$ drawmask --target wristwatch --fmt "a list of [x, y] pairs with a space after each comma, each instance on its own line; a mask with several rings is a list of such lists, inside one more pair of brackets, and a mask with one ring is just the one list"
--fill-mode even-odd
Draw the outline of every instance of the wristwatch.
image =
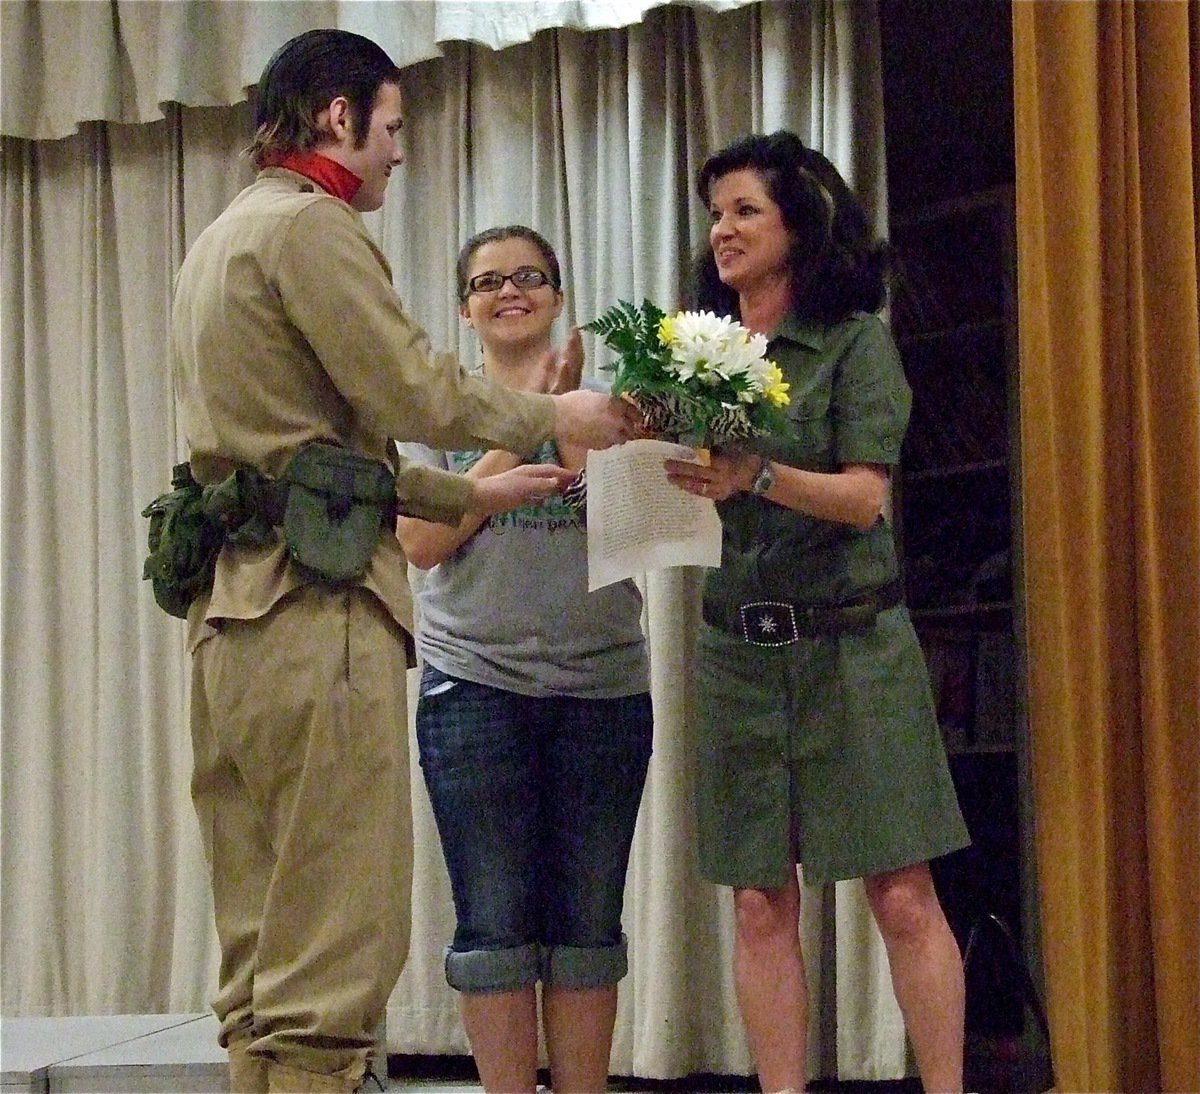
[[771, 462], [765, 458], [761, 458], [761, 464], [750, 485], [750, 491], [753, 495], [760, 496], [767, 494], [775, 483], [775, 475], [772, 469]]

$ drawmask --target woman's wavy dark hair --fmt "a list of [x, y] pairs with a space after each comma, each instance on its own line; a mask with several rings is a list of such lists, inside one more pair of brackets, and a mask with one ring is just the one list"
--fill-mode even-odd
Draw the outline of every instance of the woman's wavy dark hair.
[[400, 71], [382, 47], [364, 36], [338, 29], [316, 29], [299, 34], [281, 46], [266, 64], [255, 91], [255, 136], [243, 153], [260, 169], [286, 153], [312, 150], [323, 136], [317, 118], [333, 99], [343, 95], [348, 101], [356, 148], [365, 143], [376, 98], [382, 83], [400, 83]]
[[[750, 135], [711, 155], [700, 168], [696, 190], [707, 209], [714, 183], [731, 172], [747, 169], [758, 173], [793, 238], [790, 258], [793, 313], [803, 320], [825, 324], [837, 323], [856, 311], [878, 312], [886, 302], [889, 247], [876, 237], [865, 211], [831, 162], [789, 131]], [[696, 252], [690, 306], [738, 316], [738, 294], [720, 281], [712, 248], [706, 240]]]
[[485, 229], [468, 239], [459, 252], [456, 267], [457, 289], [460, 302], [466, 301], [469, 294], [467, 280], [470, 263], [476, 251], [486, 244], [513, 238], [520, 238], [534, 245], [541, 254], [546, 263], [551, 285], [556, 292], [561, 292], [561, 275], [559, 261], [552, 245], [537, 231], [524, 225], [516, 224]]

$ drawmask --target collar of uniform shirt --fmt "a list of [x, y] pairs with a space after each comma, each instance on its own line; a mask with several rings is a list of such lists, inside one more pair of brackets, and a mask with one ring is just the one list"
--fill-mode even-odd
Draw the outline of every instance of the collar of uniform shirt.
[[281, 167], [303, 175], [316, 183], [332, 195], [350, 204], [362, 183], [359, 177], [334, 160], [312, 151], [291, 151], [271, 161], [270, 166]]

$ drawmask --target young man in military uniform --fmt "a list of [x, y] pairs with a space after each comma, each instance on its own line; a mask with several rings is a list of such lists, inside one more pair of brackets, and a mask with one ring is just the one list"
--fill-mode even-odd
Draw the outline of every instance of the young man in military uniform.
[[[270, 535], [226, 539], [217, 557], [211, 588], [192, 603], [188, 615], [192, 673], [193, 796], [211, 866], [221, 963], [216, 1009], [235, 1091], [353, 1091], [361, 1083], [373, 1035], [404, 961], [408, 942], [412, 859], [405, 681], [413, 619], [405, 558], [390, 527], [391, 510], [353, 495], [359, 464], [391, 481], [385, 461], [392, 438], [449, 449], [484, 446], [530, 453], [549, 437], [597, 448], [637, 435], [633, 409], [596, 391], [534, 396], [468, 376], [451, 359], [437, 359], [393, 291], [388, 264], [365, 230], [360, 213], [380, 208], [390, 174], [404, 159], [395, 141], [402, 122], [398, 69], [378, 45], [348, 32], [320, 29], [292, 39], [269, 61], [258, 86], [257, 132], [250, 150], [261, 174], [196, 241], [179, 272], [173, 315], [172, 360], [193, 473], [201, 485], [218, 483], [239, 471], [276, 481], [297, 478], [295, 455], [331, 452], [307, 446], [319, 441], [340, 458], [307, 471], [348, 490], [329, 502], [297, 485], [264, 523]], [[569, 473], [543, 465], [477, 481], [400, 461], [395, 474], [395, 508], [409, 515], [455, 523], [468, 511], [499, 512], [561, 490]], [[362, 565], [339, 570], [343, 516], [365, 514], [355, 535], [369, 534]]]

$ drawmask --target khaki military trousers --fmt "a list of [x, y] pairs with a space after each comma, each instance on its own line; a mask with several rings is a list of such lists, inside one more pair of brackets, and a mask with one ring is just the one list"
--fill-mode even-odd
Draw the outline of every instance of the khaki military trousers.
[[310, 585], [293, 591], [261, 619], [224, 621], [217, 632], [196, 645], [193, 664], [191, 718], [194, 753], [192, 793], [211, 873], [221, 961], [215, 1010], [221, 1022], [221, 1042], [289, 1069], [331, 1077], [336, 1085], [318, 1089], [356, 1089], [385, 1004], [403, 966], [408, 946], [412, 857], [404, 635], [380, 602], [367, 590]]

